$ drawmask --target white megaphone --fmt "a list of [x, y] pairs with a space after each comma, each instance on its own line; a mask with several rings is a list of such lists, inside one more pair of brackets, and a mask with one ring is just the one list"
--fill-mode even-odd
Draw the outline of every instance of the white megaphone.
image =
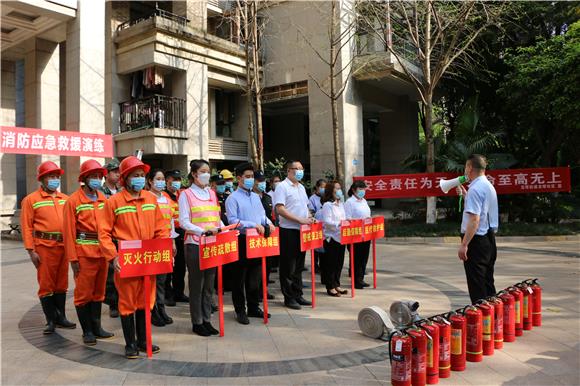
[[440, 180], [440, 186], [441, 190], [445, 193], [447, 193], [452, 189], [467, 182], [468, 180], [466, 176], [459, 176], [459, 177], [452, 179], [448, 180], [444, 180], [444, 179]]

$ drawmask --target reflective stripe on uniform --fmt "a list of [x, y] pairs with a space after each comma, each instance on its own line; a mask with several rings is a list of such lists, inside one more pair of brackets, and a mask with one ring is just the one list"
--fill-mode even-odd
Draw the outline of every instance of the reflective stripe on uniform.
[[59, 205], [64, 205], [66, 202], [66, 200], [60, 200], [58, 201]]
[[137, 213], [137, 209], [136, 206], [134, 206], [128, 205], [130, 206], [125, 206], [119, 207], [114, 210], [115, 215], [119, 215], [125, 213]]
[[76, 207], [76, 212], [77, 214], [82, 211], [89, 210], [94, 210], [94, 205], [92, 204], [81, 204]]
[[98, 205], [98, 209], [103, 209], [105, 204], [103, 203], [99, 203]]
[[32, 205], [33, 209], [35, 209], [46, 206], [54, 206], [54, 202], [51, 200], [47, 201], [39, 201], [33, 204]]
[[209, 222], [220, 221], [220, 217], [218, 216], [209, 216], [205, 217], [191, 218], [190, 221], [192, 223], [202, 223]]
[[75, 240], [76, 244], [81, 245], [99, 245], [99, 241], [97, 240], [85, 240], [77, 239]]
[[215, 211], [220, 212], [221, 210], [220, 206], [208, 205], [206, 206], [199, 206], [191, 207], [191, 212], [195, 213], [196, 212], [211, 211]]
[[141, 210], [144, 211], [155, 210], [156, 205], [154, 204], [145, 204], [141, 206]]

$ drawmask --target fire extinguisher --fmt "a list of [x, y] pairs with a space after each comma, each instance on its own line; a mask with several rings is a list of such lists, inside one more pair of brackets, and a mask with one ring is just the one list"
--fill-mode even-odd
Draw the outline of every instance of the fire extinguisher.
[[451, 324], [443, 315], [439, 315], [432, 318], [433, 321], [438, 325], [439, 329], [439, 378], [449, 378], [451, 373]]
[[470, 305], [463, 308], [462, 312], [466, 320], [466, 360], [472, 362], [478, 362], [482, 361], [482, 329], [483, 331], [482, 322], [482, 315], [481, 310], [474, 306]]
[[449, 313], [447, 318], [451, 324], [451, 346], [450, 354], [451, 371], [464, 371], [466, 367], [466, 321], [464, 316], [456, 312]]
[[509, 293], [505, 291], [499, 291], [498, 296], [503, 302], [503, 334], [504, 342], [513, 342], [516, 340], [515, 335], [515, 300], [513, 296]]
[[533, 326], [542, 326], [542, 288], [538, 282], [538, 278], [534, 279], [529, 279], [528, 282], [531, 287], [533, 292], [532, 297], [533, 308], [532, 319]]
[[532, 330], [532, 324], [533, 308], [532, 295], [533, 291], [531, 287], [524, 281], [515, 286], [522, 291], [523, 295], [523, 300], [522, 304], [523, 312], [523, 330], [527, 331], [528, 330]]
[[389, 355], [391, 366], [391, 382], [393, 386], [411, 386], [412, 353], [412, 338], [404, 331], [394, 331], [389, 338]]
[[407, 330], [407, 332], [410, 336], [412, 341], [412, 363], [411, 380], [413, 386], [423, 386], [426, 384], [427, 358], [427, 349], [428, 341], [430, 338], [425, 330], [424, 330], [416, 326]]
[[494, 320], [495, 322], [494, 313], [494, 305], [484, 300], [480, 300], [477, 305], [480, 310], [482, 314], [482, 324], [483, 328], [482, 335], [482, 347], [483, 355], [489, 356], [494, 354]]
[[430, 320], [426, 320], [419, 322], [419, 326], [425, 330], [431, 338], [427, 343], [427, 357], [426, 362], [427, 370], [426, 378], [427, 384], [437, 384], [439, 381], [439, 328], [438, 324]]
[[496, 297], [491, 297], [487, 299], [494, 308], [494, 324], [493, 328], [494, 334], [494, 349], [502, 349], [504, 339], [503, 335], [504, 313], [504, 306], [503, 302], [500, 298]]
[[523, 335], [523, 292], [516, 287], [512, 286], [506, 289], [514, 298], [515, 320], [515, 336], [517, 337]]

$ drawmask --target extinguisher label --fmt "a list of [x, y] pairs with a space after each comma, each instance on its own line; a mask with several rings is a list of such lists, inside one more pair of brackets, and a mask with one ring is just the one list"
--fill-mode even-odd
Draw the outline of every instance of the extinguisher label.
[[403, 354], [393, 354], [392, 356], [392, 360], [395, 361], [400, 362], [404, 361], [405, 357]]
[[451, 354], [454, 355], [461, 355], [462, 353], [462, 330], [460, 329], [451, 329]]
[[422, 373], [426, 371], [426, 353], [424, 352], [418, 352], [413, 354], [412, 363], [413, 374], [414, 373]]
[[401, 360], [393, 363], [392, 366], [392, 371], [391, 376], [393, 381], [406, 382], [411, 380], [411, 360], [405, 360], [404, 355], [401, 355]]
[[402, 340], [398, 340], [395, 345], [395, 351], [401, 351], [402, 349], [402, 342], [403, 344]]
[[433, 341], [432, 339], [428, 339], [427, 346], [427, 366], [428, 368], [432, 368], [433, 366]]
[[488, 341], [492, 340], [491, 339], [492, 330], [491, 321], [491, 316], [489, 315], [483, 317], [483, 340]]
[[529, 297], [527, 296], [525, 296], [523, 300], [524, 314], [524, 318], [527, 318], [528, 316], [528, 305]]
[[450, 344], [448, 340], [446, 339], [441, 338], [440, 343], [440, 348], [439, 352], [440, 356], [440, 361], [446, 361], [450, 360]]
[[520, 316], [520, 311], [521, 307], [520, 302], [518, 299], [515, 303], [515, 323], [517, 324], [521, 323]]
[[478, 324], [473, 324], [471, 323], [467, 325], [467, 336], [466, 340], [468, 351], [477, 351], [476, 346], [477, 348], [479, 334], [482, 333], [479, 331], [481, 331]]

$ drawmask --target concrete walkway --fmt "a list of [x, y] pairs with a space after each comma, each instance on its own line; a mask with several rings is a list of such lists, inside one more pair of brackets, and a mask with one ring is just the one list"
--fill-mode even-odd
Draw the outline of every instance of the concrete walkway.
[[[119, 320], [103, 315], [104, 328], [115, 332], [116, 337], [91, 348], [82, 346], [80, 325], [77, 330], [59, 330], [57, 335], [42, 337], [43, 316], [37, 301], [35, 270], [18, 242], [4, 241], [1, 248], [2, 292], [2, 323], [1, 328], [2, 384], [110, 384], [169, 385], [176, 384], [227, 385], [286, 384], [389, 384], [390, 372], [385, 342], [364, 337], [358, 330], [357, 313], [363, 306], [376, 305], [386, 309], [396, 299], [415, 299], [421, 302], [421, 314], [427, 316], [465, 305], [468, 301], [463, 269], [456, 256], [456, 246], [452, 244], [378, 243], [378, 289], [357, 290], [356, 297], [329, 298], [318, 283], [316, 308], [291, 311], [282, 307], [278, 283], [270, 286], [277, 299], [270, 302], [271, 322], [266, 326], [258, 319], [252, 319], [249, 326], [238, 325], [234, 320], [230, 294], [226, 293], [225, 338], [203, 338], [192, 335], [187, 307], [184, 303], [167, 309], [176, 322], [170, 326], [152, 329], [154, 341], [163, 350], [150, 361], [145, 358], [129, 361], [122, 357], [124, 343]], [[580, 249], [577, 241], [500, 242], [496, 279], [498, 289], [530, 277], [539, 277], [544, 287], [543, 326], [531, 331], [478, 364], [469, 363], [466, 371], [441, 381], [440, 385], [562, 384], [579, 385], [580, 345], [579, 293]], [[71, 298], [67, 310], [70, 320], [77, 321]], [[342, 286], [350, 287], [349, 279], [344, 275]], [[311, 296], [309, 287], [304, 296]], [[70, 287], [74, 286], [71, 274]]]

